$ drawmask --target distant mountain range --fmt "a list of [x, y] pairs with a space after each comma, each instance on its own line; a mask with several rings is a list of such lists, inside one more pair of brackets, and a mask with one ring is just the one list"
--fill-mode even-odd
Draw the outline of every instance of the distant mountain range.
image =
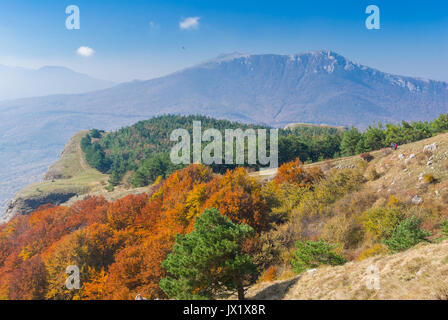
[[16, 99], [29, 97], [44, 96], [55, 94], [72, 94], [103, 89], [110, 87], [115, 83], [93, 78], [87, 75], [75, 72], [67, 68], [54, 66], [46, 66], [37, 70], [18, 67], [12, 67], [0, 65], [0, 100]]
[[448, 111], [448, 83], [387, 74], [353, 62], [331, 51], [319, 51], [295, 55], [249, 55], [236, 53], [222, 56], [164, 77], [146, 81], [136, 81], [118, 85], [111, 88], [82, 94], [58, 95], [9, 101], [0, 103], [0, 161], [3, 165], [0, 169], [0, 207], [17, 189], [30, 181], [35, 181], [58, 156], [66, 141], [76, 132], [82, 129], [96, 128], [110, 130], [156, 115], [171, 113], [178, 114], [200, 114], [232, 120], [281, 126], [294, 122], [365, 127], [378, 120], [385, 122], [398, 122], [402, 120], [428, 120]]

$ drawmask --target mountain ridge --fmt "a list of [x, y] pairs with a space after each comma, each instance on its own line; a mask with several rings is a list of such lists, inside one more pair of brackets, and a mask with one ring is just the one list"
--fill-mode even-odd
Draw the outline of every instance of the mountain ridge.
[[83, 73], [77, 72], [67, 67], [51, 65], [43, 66], [37, 69], [0, 65], [0, 71], [2, 75], [0, 79], [0, 101], [14, 100], [32, 97], [60, 94], [72, 94], [103, 89], [110, 87], [115, 83], [95, 78]]
[[[0, 170], [0, 180], [7, 181], [4, 186], [0, 185], [0, 203], [4, 203], [22, 186], [41, 178], [46, 168], [57, 159], [59, 153], [70, 137], [78, 131], [93, 128], [112, 130], [161, 114], [197, 114], [234, 121], [283, 127], [289, 123], [302, 122], [320, 124], [366, 127], [376, 121], [389, 122], [428, 120], [448, 111], [448, 84], [444, 82], [391, 75], [352, 62], [348, 59], [331, 51], [317, 51], [309, 53], [290, 55], [249, 55], [240, 53], [222, 56], [182, 70], [166, 76], [144, 81], [135, 81], [117, 85], [111, 88], [80, 94], [55, 95], [0, 102], [0, 117], [3, 121], [0, 131], [0, 162], [8, 164]], [[11, 172], [22, 172], [13, 176]]]

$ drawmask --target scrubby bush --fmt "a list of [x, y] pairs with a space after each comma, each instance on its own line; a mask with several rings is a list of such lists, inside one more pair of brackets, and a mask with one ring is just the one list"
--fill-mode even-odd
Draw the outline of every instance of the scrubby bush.
[[358, 256], [357, 260], [360, 261], [361, 261], [374, 256], [386, 254], [388, 250], [386, 249], [388, 248], [381, 244], [377, 244], [370, 248], [365, 250]]
[[360, 154], [360, 156], [364, 161], [369, 162], [373, 160], [374, 158], [369, 152], [365, 152], [365, 153]]
[[364, 212], [361, 217], [361, 221], [363, 225], [366, 230], [373, 233], [376, 237], [380, 238], [385, 237], [389, 237], [400, 223], [400, 222], [404, 220], [405, 216], [401, 208], [395, 206], [393, 207], [387, 207], [373, 208]]
[[387, 205], [389, 207], [399, 207], [401, 204], [400, 200], [397, 197], [393, 195], [392, 194], [389, 198]]
[[293, 211], [295, 215], [302, 216], [312, 217], [316, 215], [320, 215], [325, 212], [326, 207], [345, 195], [358, 189], [361, 184], [364, 183], [365, 179], [359, 170], [355, 169], [345, 169], [341, 170], [332, 170], [328, 176], [324, 179], [323, 179], [314, 186], [314, 190], [311, 190], [303, 195], [303, 199], [297, 207]]
[[441, 225], [441, 231], [442, 235], [444, 238], [448, 238], [448, 220], [444, 220]]
[[347, 262], [345, 258], [335, 252], [337, 245], [333, 245], [328, 243], [323, 240], [315, 241], [307, 240], [309, 241], [297, 242], [296, 244], [297, 250], [295, 251], [295, 255], [291, 263], [293, 265], [295, 272], [299, 274], [309, 269], [316, 268], [321, 265], [341, 265]]
[[430, 184], [435, 182], [435, 179], [433, 175], [431, 174], [427, 174], [425, 175], [424, 175], [423, 179], [424, 183]]
[[339, 213], [334, 216], [326, 221], [321, 233], [321, 238], [329, 242], [339, 243], [343, 244], [345, 249], [355, 247], [363, 238], [364, 234], [362, 228], [356, 221], [355, 217], [348, 217], [344, 214]]
[[277, 276], [277, 271], [275, 267], [274, 266], [270, 266], [263, 274], [260, 278], [260, 282], [271, 282], [275, 280]]
[[396, 252], [405, 250], [414, 246], [419, 243], [427, 240], [426, 238], [432, 234], [424, 230], [420, 229], [421, 219], [416, 217], [411, 217], [401, 222], [393, 233], [390, 238], [382, 240], [388, 247], [392, 252]]
[[368, 169], [366, 174], [366, 178], [370, 181], [373, 181], [378, 179], [379, 177], [380, 179], [380, 174], [378, 173], [374, 167]]

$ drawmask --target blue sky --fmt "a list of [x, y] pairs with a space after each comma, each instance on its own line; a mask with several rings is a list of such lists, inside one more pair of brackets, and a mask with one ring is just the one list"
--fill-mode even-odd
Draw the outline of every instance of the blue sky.
[[[351, 0], [337, 1], [277, 1], [228, 0], [224, 1], [204, 0], [175, 1], [169, 0], [108, 0], [2, 0], [0, 4], [0, 64], [5, 64], [37, 68], [44, 65], [62, 65], [97, 77], [115, 81], [127, 81], [133, 79], [148, 79], [169, 73], [224, 53], [234, 52], [291, 54], [321, 49], [333, 50], [355, 61], [387, 72], [448, 81], [448, 2], [440, 0], [422, 1], [376, 1]], [[381, 9], [381, 30], [367, 30], [365, 26], [365, 8], [372, 3]], [[78, 5], [81, 13], [81, 30], [69, 30], [65, 29], [65, 8], [69, 5]], [[197, 28], [181, 29], [179, 23], [190, 17], [199, 17]], [[76, 53], [77, 49], [83, 46], [91, 47], [96, 53], [88, 58]]]

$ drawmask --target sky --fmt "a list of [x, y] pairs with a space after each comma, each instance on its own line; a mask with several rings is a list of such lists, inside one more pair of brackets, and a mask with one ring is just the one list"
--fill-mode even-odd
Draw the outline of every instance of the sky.
[[[59, 65], [103, 79], [118, 82], [159, 77], [225, 53], [238, 52], [253, 54], [271, 53], [282, 54], [292, 54], [323, 49], [332, 50], [354, 61], [389, 73], [448, 81], [448, 1], [437, 0], [421, 1], [387, 0], [301, 1], [228, 0], [224, 1], [206, 0], [69, 0], [0, 0], [0, 64], [37, 68], [47, 65]], [[368, 30], [364, 23], [368, 16], [365, 12], [368, 5], [376, 5], [380, 10], [380, 30]], [[70, 30], [66, 29], [66, 8], [70, 5], [76, 5], [80, 11], [80, 30]]]

